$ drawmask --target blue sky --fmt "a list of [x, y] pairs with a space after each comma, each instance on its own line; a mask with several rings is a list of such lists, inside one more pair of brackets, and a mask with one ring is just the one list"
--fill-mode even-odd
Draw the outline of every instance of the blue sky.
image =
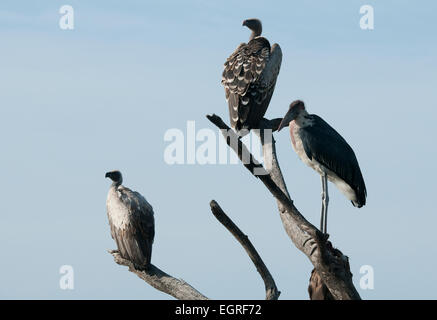
[[[31, 1], [1, 1], [0, 6], [0, 35], [2, 42], [0, 65], [0, 137], [2, 174], [0, 212], [2, 259], [0, 298], [110, 299], [152, 299], [167, 298], [115, 263], [105, 249], [116, 248], [110, 234], [104, 205], [110, 182], [103, 177], [106, 171], [117, 168], [123, 172], [125, 185], [142, 193], [155, 208], [156, 228], [153, 262], [168, 273], [185, 280], [210, 298], [264, 298], [263, 283], [242, 248], [209, 212], [209, 201], [214, 198], [251, 239], [273, 275], [284, 299], [306, 299], [308, 279], [312, 268], [306, 257], [294, 247], [283, 230], [274, 201], [266, 189], [239, 165], [168, 165], [162, 160], [166, 143], [163, 138], [167, 129], [178, 128], [184, 131], [188, 120], [194, 120], [198, 129], [212, 127], [204, 115], [215, 112], [228, 121], [227, 107], [220, 82], [223, 62], [240, 43], [248, 40], [249, 32], [240, 25], [244, 18], [257, 17], [263, 21], [264, 34], [270, 41], [280, 43], [283, 53], [282, 67], [267, 117], [282, 117], [292, 99], [303, 99], [309, 112], [320, 115], [340, 132], [356, 151], [368, 189], [368, 205], [356, 210], [331, 184], [328, 229], [334, 244], [349, 256], [355, 284], [359, 287], [361, 265], [372, 265], [375, 273], [375, 290], [358, 290], [365, 299], [416, 298], [437, 298], [430, 283], [435, 283], [437, 262], [432, 238], [437, 220], [435, 213], [436, 174], [434, 169], [437, 105], [437, 47], [435, 39], [437, 5], [431, 1], [279, 1], [274, 4], [266, 1], [193, 1]], [[301, 212], [314, 224], [318, 224], [320, 209], [320, 178], [300, 161], [292, 150], [288, 133], [276, 134], [278, 156], [290, 193]], [[365, 32], [359, 28], [359, 7], [366, 3], [375, 9], [375, 30]], [[69, 3], [75, 10], [75, 30], [66, 31], [59, 28], [59, 7]], [[59, 267], [66, 264], [74, 266], [75, 290], [59, 289]]]

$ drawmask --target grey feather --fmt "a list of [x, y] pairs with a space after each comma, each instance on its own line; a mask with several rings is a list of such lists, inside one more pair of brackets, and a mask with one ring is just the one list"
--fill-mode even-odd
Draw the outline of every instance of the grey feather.
[[139, 268], [145, 268], [150, 264], [152, 252], [152, 247], [155, 233], [154, 228], [154, 213], [152, 207], [142, 195], [123, 186], [116, 186], [112, 185], [108, 193], [107, 206], [108, 217], [111, 229], [111, 234], [116, 243], [122, 257], [131, 261]]

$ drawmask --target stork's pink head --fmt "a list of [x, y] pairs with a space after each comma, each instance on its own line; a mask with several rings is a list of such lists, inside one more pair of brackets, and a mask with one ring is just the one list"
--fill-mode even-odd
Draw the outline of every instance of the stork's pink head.
[[288, 112], [286, 114], [280, 124], [278, 128], [278, 132], [279, 131], [284, 127], [288, 126], [290, 122], [294, 120], [299, 116], [301, 112], [305, 110], [305, 106], [304, 102], [300, 100], [296, 100], [290, 104]]

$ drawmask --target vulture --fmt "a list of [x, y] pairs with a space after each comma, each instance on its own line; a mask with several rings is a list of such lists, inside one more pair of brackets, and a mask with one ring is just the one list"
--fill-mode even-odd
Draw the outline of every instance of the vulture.
[[[281, 47], [277, 44], [270, 45], [269, 41], [265, 38], [261, 37], [262, 29], [261, 21], [257, 19], [248, 19], [243, 21], [243, 25], [249, 28], [252, 32], [248, 43], [241, 43], [226, 61], [224, 65], [224, 70], [222, 74], [222, 81], [225, 91], [225, 95], [228, 103], [231, 126], [240, 136], [247, 134], [248, 130], [259, 127], [259, 123], [264, 117], [273, 93], [280, 68], [282, 59]], [[239, 132], [242, 130], [247, 130], [246, 132]]]
[[154, 239], [154, 213], [152, 207], [140, 193], [133, 191], [122, 185], [123, 180], [121, 172], [116, 170], [105, 173], [105, 178], [109, 178], [113, 181], [108, 193], [106, 203], [109, 222], [112, 237], [115, 241], [121, 256], [126, 259], [132, 262], [137, 269], [143, 270], [147, 269], [151, 262], [152, 246]]

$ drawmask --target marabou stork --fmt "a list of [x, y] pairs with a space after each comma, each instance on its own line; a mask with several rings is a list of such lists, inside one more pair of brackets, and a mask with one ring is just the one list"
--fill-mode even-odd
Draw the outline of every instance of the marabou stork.
[[302, 161], [321, 175], [322, 191], [321, 231], [327, 234], [327, 214], [329, 198], [328, 193], [328, 180], [335, 184], [340, 191], [351, 201], [354, 206], [359, 208], [365, 205], [367, 193], [365, 183], [356, 157], [353, 150], [342, 136], [319, 116], [312, 114], [308, 114], [302, 101], [298, 100], [291, 103], [288, 111], [279, 126], [278, 131], [289, 125], [292, 144], [293, 148]]
[[105, 178], [110, 178], [113, 182], [109, 190], [106, 203], [107, 209], [107, 213], [111, 230], [111, 234], [116, 243], [121, 256], [125, 259], [130, 260], [137, 269], [145, 269], [150, 265], [154, 235], [154, 214], [152, 206], [146, 200], [142, 195], [121, 185], [123, 180], [120, 171], [112, 171], [105, 174]]
[[252, 32], [248, 43], [241, 43], [224, 64], [224, 70], [222, 74], [222, 83], [225, 89], [225, 93], [229, 108], [231, 126], [237, 133], [240, 137], [248, 133], [249, 129], [258, 128], [259, 123], [264, 117], [273, 93], [280, 68], [282, 57], [281, 47], [276, 43], [271, 47], [269, 42], [266, 38], [261, 37], [262, 29], [261, 21], [257, 19], [248, 19], [243, 21], [243, 25], [249, 28]]

